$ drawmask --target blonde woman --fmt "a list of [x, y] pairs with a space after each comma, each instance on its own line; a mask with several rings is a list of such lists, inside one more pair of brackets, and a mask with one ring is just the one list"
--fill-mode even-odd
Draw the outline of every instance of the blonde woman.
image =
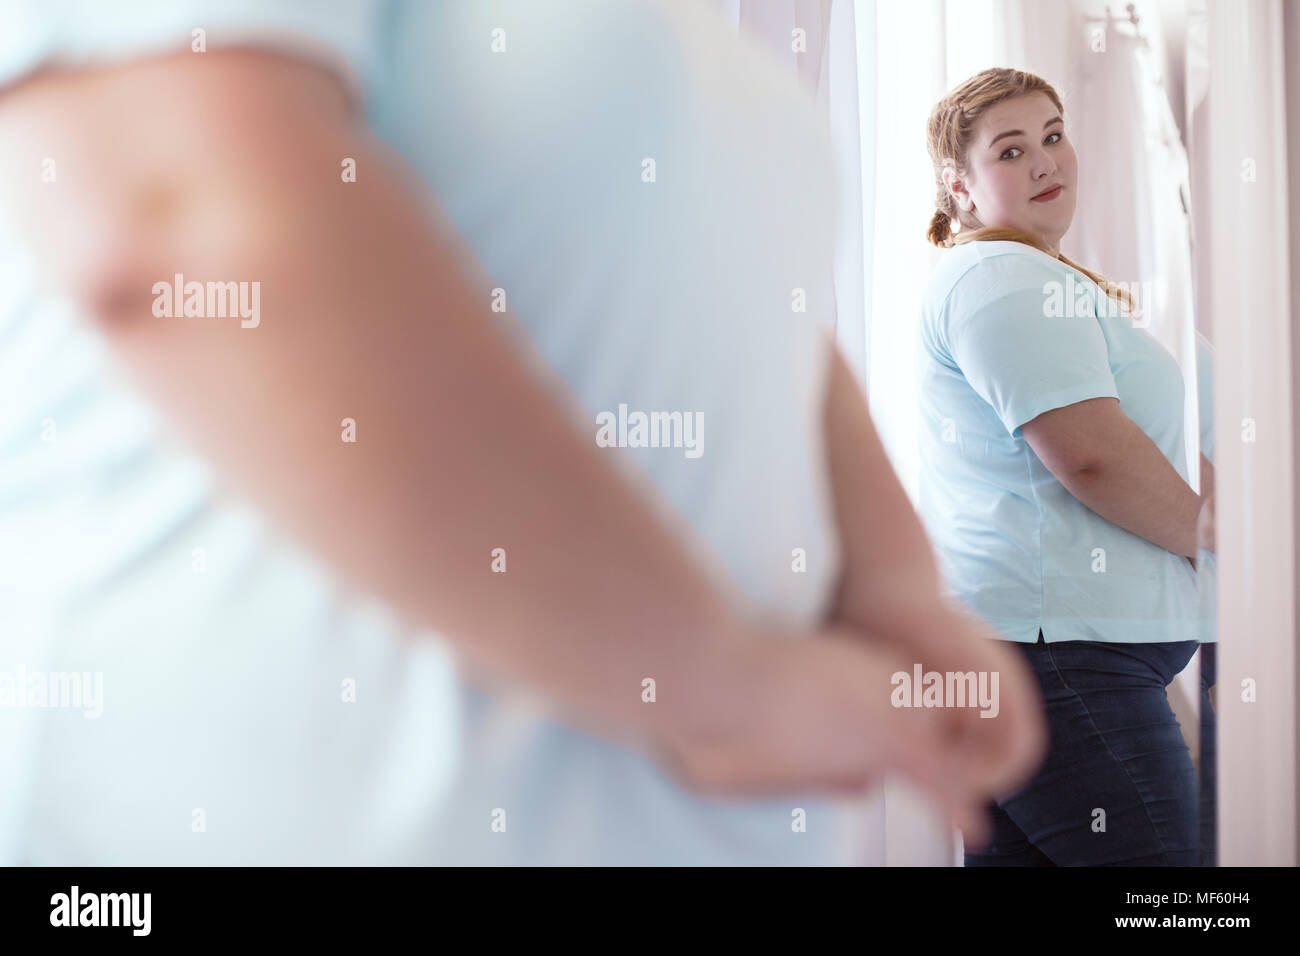
[[[1202, 500], [1187, 483], [1184, 464], [1182, 375], [1173, 357], [1134, 321], [1131, 300], [1115, 285], [1061, 255], [1059, 245], [1077, 207], [1077, 155], [1067, 135], [1060, 97], [1047, 82], [1023, 71], [986, 70], [957, 87], [934, 107], [927, 130], [938, 195], [927, 238], [945, 251], [926, 292], [918, 357], [922, 421], [920, 510], [936, 543], [950, 591], [1023, 652], [1042, 688], [1050, 735], [1048, 760], [1028, 786], [991, 806], [994, 839], [978, 853], [966, 852], [966, 865], [1195, 865], [1200, 860], [1196, 772], [1164, 690], [1197, 649], [1197, 593], [1194, 565]], [[1206, 521], [1199, 542], [1213, 550], [1211, 525]]]

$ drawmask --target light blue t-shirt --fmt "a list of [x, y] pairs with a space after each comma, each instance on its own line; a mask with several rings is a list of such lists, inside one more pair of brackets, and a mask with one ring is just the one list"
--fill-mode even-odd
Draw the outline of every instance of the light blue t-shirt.
[[1182, 641], [1198, 639], [1197, 575], [1186, 560], [1100, 517], [1075, 498], [1040, 461], [1021, 434], [1020, 426], [1048, 410], [1099, 397], [1118, 398], [1123, 411], [1149, 436], [1185, 481], [1183, 378], [1174, 357], [1131, 318], [1118, 313], [1095, 284], [1065, 264], [1024, 243], [969, 242], [944, 252], [925, 294], [917, 355], [920, 414], [919, 510], [935, 545], [950, 593], [1012, 641], [1035, 642], [1041, 628], [1046, 641], [1084, 640], [1123, 643]]
[[[355, 613], [349, 591], [236, 503], [221, 499], [209, 468], [172, 446], [154, 411], [119, 379], [89, 324], [17, 284], [0, 318], [0, 525], [0, 606], [22, 607], [22, 650], [11, 640], [5, 660], [69, 668], [96, 661], [113, 692], [93, 732], [54, 713], [29, 714], [23, 728], [0, 712], [0, 749], [21, 771], [8, 816], [16, 858], [40, 863], [373, 862], [576, 864], [845, 864], [869, 861], [883, 824], [869, 797], [835, 802], [795, 793], [749, 801], [706, 799], [682, 790], [649, 757], [563, 723], [545, 703], [521, 692], [489, 694], [459, 683], [398, 640], [403, 628], [381, 609]], [[392, 3], [248, 0], [106, 5], [39, 0], [18, 5], [0, 36], [0, 83], [42, 63], [80, 65], [190, 48], [194, 29], [204, 28], [209, 52], [239, 42], [312, 57], [338, 71], [366, 105], [366, 118], [428, 189], [571, 401], [577, 425], [595, 441], [599, 413], [673, 411], [701, 416], [698, 456], [676, 447], [603, 449], [646, 490], [720, 584], [774, 624], [809, 628], [826, 614], [841, 567], [820, 428], [832, 343], [814, 314], [791, 313], [792, 289], [816, 290], [830, 276], [835, 198], [827, 129], [793, 82], [695, 5], [596, 1]], [[208, 810], [208, 839], [190, 832], [192, 809]], [[86, 766], [107, 779], [111, 786], [74, 785]], [[44, 419], [58, 419], [58, 443], [41, 444]], [[356, 704], [339, 703], [343, 679], [355, 679]], [[205, 548], [207, 572], [195, 573], [193, 550]], [[258, 330], [231, 331], [255, 349]]]

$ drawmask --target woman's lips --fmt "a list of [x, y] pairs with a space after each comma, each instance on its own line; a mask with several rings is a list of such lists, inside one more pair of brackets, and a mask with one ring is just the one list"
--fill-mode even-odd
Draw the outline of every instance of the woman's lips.
[[1049, 202], [1057, 198], [1060, 194], [1063, 188], [1059, 185], [1032, 198], [1031, 201], [1038, 202]]

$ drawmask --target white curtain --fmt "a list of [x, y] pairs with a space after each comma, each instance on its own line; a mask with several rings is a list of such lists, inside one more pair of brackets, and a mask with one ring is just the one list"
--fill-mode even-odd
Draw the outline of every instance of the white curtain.
[[864, 298], [867, 282], [864, 274], [862, 173], [864, 152], [860, 140], [857, 39], [854, 4], [829, 0], [717, 0], [719, 12], [743, 40], [762, 46], [779, 66], [792, 73], [829, 124], [840, 186], [840, 202], [832, 286], [823, 297], [810, 294], [810, 299], [834, 303], [836, 335], [856, 374], [865, 379], [867, 325], [860, 320], [865, 311]]
[[[1295, 866], [1300, 855], [1297, 821], [1297, 503], [1296, 372], [1300, 364], [1300, 226], [1300, 5], [1273, 0], [1208, 0], [1205, 54], [1209, 77], [1195, 114], [1203, 129], [1207, 174], [1202, 178], [1197, 237], [1207, 249], [1207, 282], [1201, 299], [1211, 311], [1217, 343], [1214, 399], [1219, 597], [1219, 739], [1220, 865]], [[1245, 701], [1243, 691], [1253, 684], [1258, 696]]]

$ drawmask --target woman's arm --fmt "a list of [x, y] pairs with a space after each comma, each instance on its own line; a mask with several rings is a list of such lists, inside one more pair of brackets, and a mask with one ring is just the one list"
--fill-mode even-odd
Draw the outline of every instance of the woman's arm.
[[942, 710], [950, 743], [979, 784], [991, 793], [1011, 792], [1031, 776], [1047, 750], [1039, 693], [1029, 671], [984, 624], [942, 598], [932, 546], [874, 428], [864, 396], [842, 355], [835, 349], [825, 409], [825, 434], [837, 523], [844, 559], [841, 579], [832, 617], [866, 636], [899, 649], [908, 670], [918, 662], [925, 670], [999, 673], [999, 712], [996, 719], [981, 718], [974, 707]]
[[1198, 518], [1197, 529], [1197, 547], [1206, 549], [1212, 552], [1216, 551], [1215, 516], [1215, 471], [1214, 466], [1205, 455], [1200, 454], [1200, 496], [1203, 502]]
[[1105, 519], [1173, 553], [1194, 558], [1197, 552], [1197, 522], [1204, 498], [1191, 489], [1148, 436], [1121, 409], [1117, 398], [1095, 398], [1048, 411], [1021, 426], [1022, 435], [1041, 461], [1077, 499]]
[[[432, 228], [414, 184], [355, 120], [331, 75], [302, 62], [254, 51], [174, 55], [109, 69], [37, 77], [0, 96], [0, 204], [18, 214], [54, 284], [79, 298], [141, 385], [228, 481], [350, 579], [385, 598], [416, 623], [444, 632], [477, 667], [542, 688], [609, 732], [689, 734], [730, 704], [718, 673], [746, 630], [687, 555], [680, 530], [665, 527], [611, 465], [492, 321], [488, 284], [443, 230]], [[237, 318], [162, 318], [152, 315], [153, 284], [179, 273], [196, 281], [260, 282], [260, 323], [246, 329]], [[641, 680], [657, 680], [659, 706], [643, 704]], [[340, 181], [342, 157], [357, 159], [357, 182]], [[41, 183], [42, 158], [57, 160], [57, 182]], [[356, 443], [342, 441], [344, 418], [356, 422]], [[493, 551], [504, 550], [506, 573], [493, 573]]]

